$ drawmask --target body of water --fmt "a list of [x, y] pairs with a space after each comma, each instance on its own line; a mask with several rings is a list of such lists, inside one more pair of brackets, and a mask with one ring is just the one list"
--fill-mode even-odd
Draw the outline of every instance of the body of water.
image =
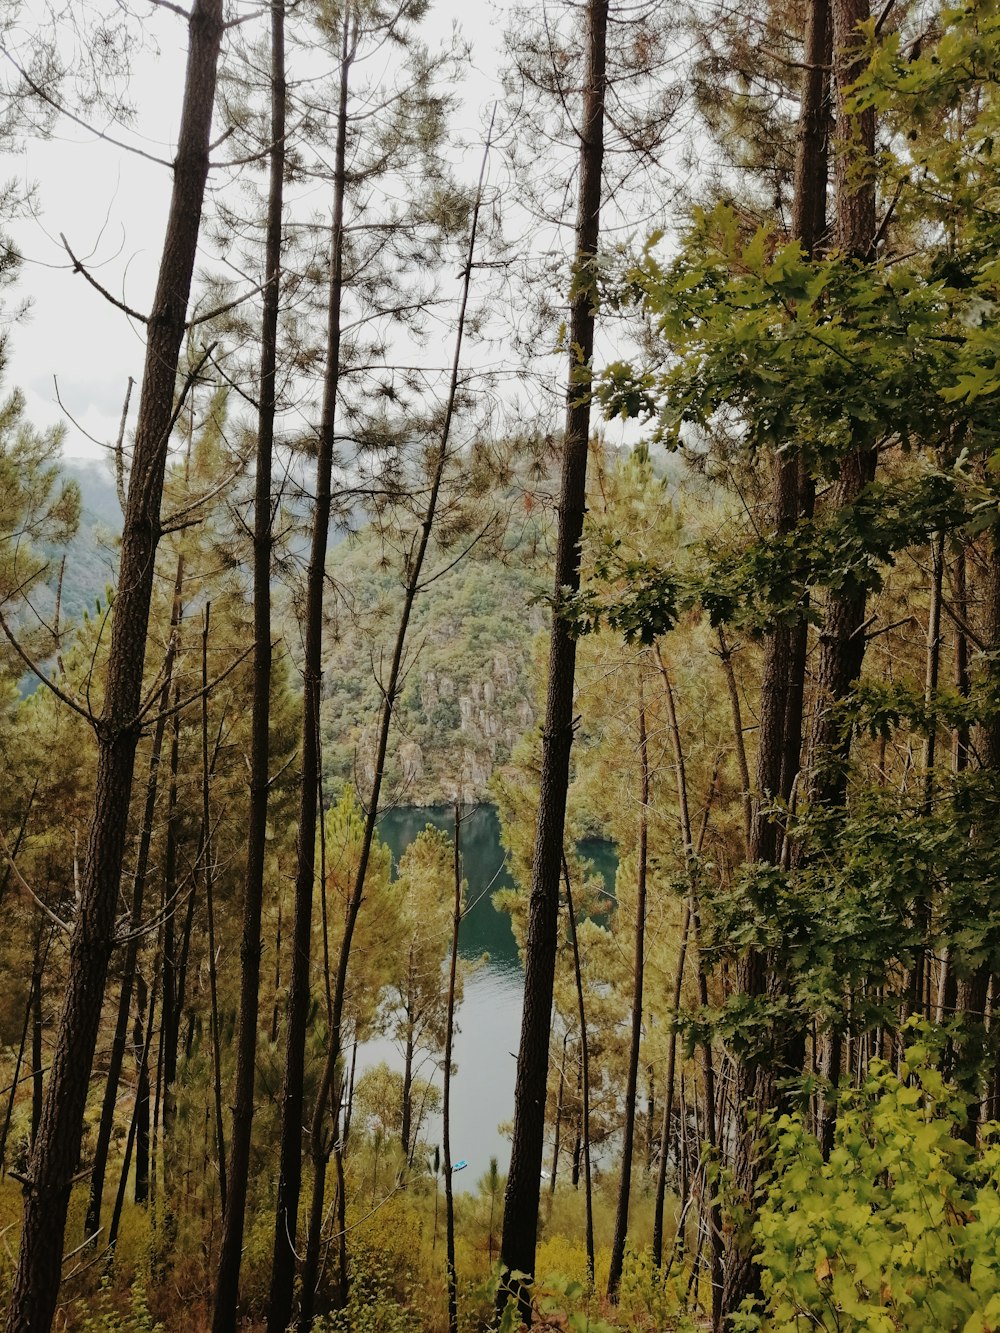
[[[509, 1126], [512, 1121], [516, 1067], [523, 1002], [523, 971], [508, 915], [493, 908], [492, 894], [512, 885], [500, 839], [499, 823], [495, 807], [482, 806], [465, 810], [461, 827], [462, 873], [467, 882], [467, 906], [459, 932], [459, 957], [475, 967], [465, 980], [463, 999], [457, 1012], [453, 1059], [458, 1071], [452, 1077], [452, 1158], [469, 1164], [455, 1179], [455, 1187], [472, 1191], [495, 1155], [502, 1173], [507, 1171], [510, 1153]], [[395, 866], [405, 849], [429, 823], [453, 836], [455, 815], [449, 807], [405, 807], [388, 811], [379, 822], [379, 836], [391, 849]], [[358, 1075], [382, 1061], [401, 1071], [402, 1053], [392, 1040], [383, 1036], [366, 1043], [358, 1050]], [[612, 844], [591, 840], [580, 850], [597, 865], [612, 889], [617, 861]], [[421, 1129], [421, 1139], [431, 1144], [440, 1142], [440, 1116], [432, 1116]], [[442, 1086], [436, 1058], [428, 1058], [416, 1074]], [[443, 960], [449, 954], [450, 938], [446, 933], [441, 942]]]

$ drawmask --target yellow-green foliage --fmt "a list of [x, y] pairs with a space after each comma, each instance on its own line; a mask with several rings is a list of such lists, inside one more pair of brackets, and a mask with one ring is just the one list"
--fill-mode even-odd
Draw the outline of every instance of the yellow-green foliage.
[[783, 1117], [776, 1126], [777, 1156], [767, 1201], [756, 1227], [764, 1297], [763, 1312], [744, 1314], [733, 1327], [790, 1333], [803, 1327], [887, 1333], [902, 1330], [943, 1333], [994, 1333], [1000, 1322], [1000, 1124], [986, 1127], [985, 1146], [979, 1154], [954, 1135], [965, 1114], [961, 1099], [940, 1074], [928, 1045], [920, 1038], [910, 1045], [898, 1073], [879, 1061], [860, 1092], [844, 1094], [831, 1158], [824, 1164], [818, 1144], [797, 1118]]
[[165, 1333], [163, 1323], [155, 1322], [147, 1304], [145, 1288], [141, 1282], [135, 1282], [130, 1289], [127, 1306], [123, 1309], [114, 1297], [111, 1284], [107, 1279], [102, 1282], [98, 1296], [88, 1305], [79, 1326], [81, 1333]]

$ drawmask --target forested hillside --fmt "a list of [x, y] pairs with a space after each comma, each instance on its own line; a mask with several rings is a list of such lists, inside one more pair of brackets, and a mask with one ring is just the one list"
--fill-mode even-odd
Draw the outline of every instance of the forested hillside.
[[769, 0], [765, 5], [564, 0], [456, 9], [451, 0], [85, 0], [65, 6], [10, 0], [0, 13], [0, 147], [9, 163], [0, 208], [0, 1091], [0, 1300], [6, 1332], [514, 1333], [519, 1329], [1000, 1333], [1000, 148], [998, 4]]

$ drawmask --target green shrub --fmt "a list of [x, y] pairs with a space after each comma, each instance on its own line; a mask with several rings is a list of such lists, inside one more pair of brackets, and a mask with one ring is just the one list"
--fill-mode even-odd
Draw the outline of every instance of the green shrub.
[[963, 1100], [942, 1077], [923, 1029], [918, 1032], [898, 1073], [877, 1061], [862, 1090], [842, 1095], [831, 1159], [824, 1164], [817, 1142], [797, 1117], [782, 1117], [775, 1127], [776, 1156], [767, 1197], [754, 1231], [762, 1273], [763, 1305], [735, 1317], [734, 1330], [766, 1329], [778, 1333], [806, 1328], [894, 1333], [898, 1330], [943, 1333], [994, 1333], [1000, 1322], [1000, 1125], [986, 1126], [979, 1155], [954, 1133], [966, 1121]]
[[360, 1247], [351, 1257], [351, 1280], [346, 1308], [327, 1315], [313, 1325], [318, 1333], [424, 1333], [424, 1324], [419, 1316], [399, 1303], [396, 1296], [393, 1272], [373, 1251]]
[[116, 1303], [111, 1288], [110, 1279], [104, 1278], [96, 1296], [80, 1312], [82, 1317], [79, 1326], [81, 1333], [166, 1333], [161, 1323], [155, 1322], [147, 1304], [145, 1288], [141, 1282], [135, 1280], [130, 1289], [128, 1306], [123, 1312]]

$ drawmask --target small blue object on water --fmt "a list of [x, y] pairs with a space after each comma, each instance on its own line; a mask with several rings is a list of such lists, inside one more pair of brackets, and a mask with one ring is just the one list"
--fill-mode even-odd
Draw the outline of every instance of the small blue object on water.
[[453, 1173], [459, 1171], [465, 1168], [468, 1164], [466, 1160], [462, 1159], [453, 1165], [452, 1169]]

